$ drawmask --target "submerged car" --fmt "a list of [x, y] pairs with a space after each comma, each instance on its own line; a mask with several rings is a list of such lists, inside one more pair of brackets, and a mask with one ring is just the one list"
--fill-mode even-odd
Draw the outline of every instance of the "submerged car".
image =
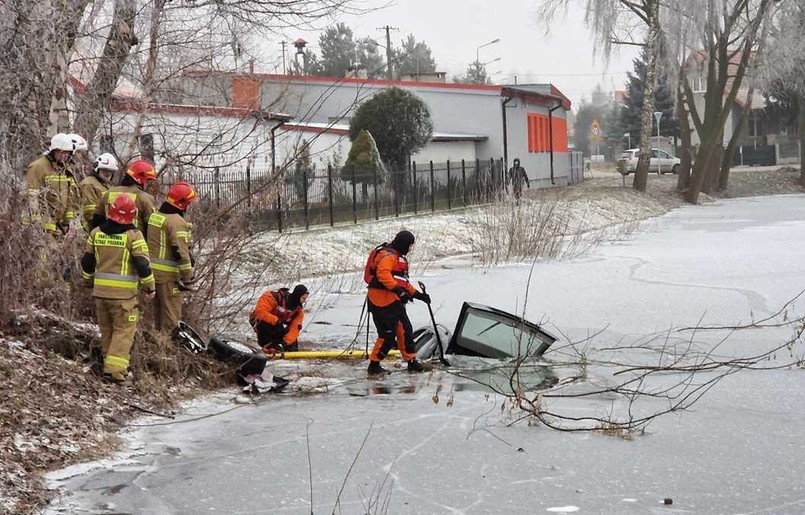
[[464, 301], [453, 333], [443, 326], [437, 324], [438, 333], [431, 327], [420, 328], [413, 333], [418, 359], [424, 360], [439, 356], [441, 344], [443, 354], [482, 357], [496, 359], [525, 358], [538, 358], [558, 339], [537, 325], [521, 317], [489, 306]]
[[[680, 159], [669, 154], [663, 150], [652, 147], [649, 169], [650, 172], [656, 172], [660, 174], [670, 173], [677, 174], [681, 163]], [[635, 173], [639, 159], [640, 149], [630, 149], [623, 152], [618, 161], [618, 167], [627, 174]]]

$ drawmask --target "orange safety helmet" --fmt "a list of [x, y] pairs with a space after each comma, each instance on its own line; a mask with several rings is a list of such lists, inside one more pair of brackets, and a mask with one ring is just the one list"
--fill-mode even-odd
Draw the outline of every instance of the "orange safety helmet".
[[171, 186], [167, 194], [165, 201], [169, 204], [183, 211], [185, 211], [191, 203], [197, 200], [197, 195], [195, 190], [189, 183], [179, 181]]
[[141, 186], [145, 186], [147, 182], [157, 179], [156, 171], [153, 164], [144, 160], [136, 160], [128, 165], [126, 172], [131, 178]]
[[134, 199], [133, 199], [127, 194], [119, 194], [107, 208], [107, 218], [117, 223], [125, 225], [132, 224], [137, 215], [137, 207]]

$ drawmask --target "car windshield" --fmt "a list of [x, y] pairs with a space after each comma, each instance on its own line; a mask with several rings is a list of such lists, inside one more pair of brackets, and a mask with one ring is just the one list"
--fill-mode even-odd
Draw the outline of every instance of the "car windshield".
[[538, 357], [544, 353], [556, 338], [544, 331], [537, 325], [509, 313], [486, 306], [464, 302], [448, 351], [452, 353], [494, 358], [527, 357]]
[[627, 151], [622, 153], [621, 156], [622, 159], [629, 159], [632, 157], [632, 153]]

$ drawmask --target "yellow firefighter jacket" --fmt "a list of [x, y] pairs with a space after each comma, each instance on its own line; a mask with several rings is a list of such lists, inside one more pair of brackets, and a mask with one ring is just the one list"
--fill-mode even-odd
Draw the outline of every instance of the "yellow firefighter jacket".
[[26, 169], [26, 182], [28, 194], [30, 199], [29, 212], [23, 218], [23, 223], [29, 223], [41, 221], [44, 229], [55, 233], [59, 227], [68, 225], [75, 217], [79, 202], [79, 192], [73, 175], [67, 166], [51, 161], [47, 155], [43, 155], [32, 162]]
[[157, 283], [180, 282], [187, 284], [192, 282], [194, 274], [189, 248], [191, 244], [191, 233], [190, 224], [179, 214], [174, 213], [168, 214], [160, 212], [156, 212], [150, 215], [148, 223], [149, 227], [147, 240], [150, 251], [151, 264]]
[[81, 201], [81, 215], [86, 227], [89, 227], [96, 209], [99, 200], [103, 193], [109, 190], [110, 184], [101, 177], [93, 174], [86, 177], [81, 181], [79, 185]]
[[153, 197], [148, 193], [144, 191], [137, 186], [132, 185], [130, 186], [114, 186], [104, 193], [99, 198], [96, 206], [94, 215], [99, 215], [102, 219], [106, 219], [106, 213], [107, 205], [112, 203], [117, 196], [124, 194], [128, 195], [135, 201], [138, 211], [138, 216], [134, 224], [141, 232], [146, 233], [148, 220], [150, 216], [155, 210], [155, 202]]
[[81, 261], [82, 277], [93, 284], [93, 296], [98, 298], [123, 300], [135, 297], [139, 287], [147, 292], [154, 292], [155, 283], [148, 256], [148, 247], [140, 231], [129, 226], [117, 226], [123, 228], [123, 232], [115, 234], [106, 234], [100, 226], [92, 230], [88, 238], [86, 252]]

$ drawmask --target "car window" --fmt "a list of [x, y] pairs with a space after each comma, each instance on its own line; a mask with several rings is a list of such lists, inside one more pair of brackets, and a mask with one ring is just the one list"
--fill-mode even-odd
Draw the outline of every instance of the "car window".
[[665, 151], [659, 150], [659, 154], [661, 158], [666, 159], [670, 158], [671, 156], [667, 153]]
[[514, 315], [484, 306], [465, 303], [462, 309], [450, 347], [452, 352], [459, 354], [477, 355], [490, 358], [505, 358], [519, 356], [540, 356], [556, 339], [544, 331], [536, 325]]
[[657, 158], [658, 156], [658, 151], [656, 149], [652, 149], [651, 156], [653, 158]]

